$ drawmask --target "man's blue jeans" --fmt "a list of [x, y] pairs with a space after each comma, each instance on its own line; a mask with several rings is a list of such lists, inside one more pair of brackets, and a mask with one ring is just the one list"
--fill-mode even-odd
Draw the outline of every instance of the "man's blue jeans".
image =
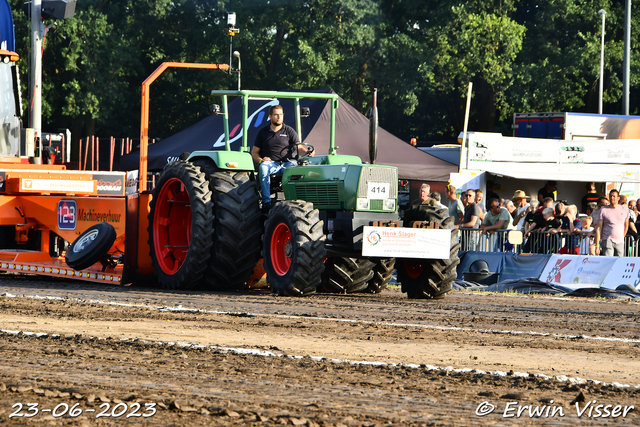
[[259, 175], [261, 183], [262, 203], [270, 203], [270, 175], [274, 174], [278, 175], [282, 175], [284, 173], [284, 169], [288, 167], [297, 166], [297, 162], [295, 160], [291, 161], [280, 162], [272, 161], [265, 161], [259, 165]]

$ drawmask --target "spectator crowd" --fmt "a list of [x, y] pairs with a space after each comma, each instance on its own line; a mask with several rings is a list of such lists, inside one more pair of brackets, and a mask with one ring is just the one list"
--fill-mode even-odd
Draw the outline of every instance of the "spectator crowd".
[[490, 238], [491, 251], [514, 250], [514, 245], [509, 242], [508, 231], [517, 230], [522, 232], [522, 244], [519, 252], [537, 253], [584, 254], [610, 256], [623, 256], [627, 254], [629, 243], [637, 240], [640, 227], [640, 200], [629, 200], [615, 189], [611, 190], [606, 197], [597, 193], [595, 183], [588, 183], [579, 209], [577, 205], [554, 200], [557, 182], [549, 181], [539, 190], [536, 198], [527, 196], [523, 190], [516, 190], [511, 199], [504, 200], [492, 191], [488, 191], [487, 199], [481, 189], [467, 189], [458, 196], [457, 188], [452, 185], [447, 186], [446, 195], [448, 206], [443, 205], [440, 193], [431, 191], [429, 184], [422, 184], [420, 203], [429, 202], [454, 218], [455, 228], [461, 230], [462, 250], [478, 250]]

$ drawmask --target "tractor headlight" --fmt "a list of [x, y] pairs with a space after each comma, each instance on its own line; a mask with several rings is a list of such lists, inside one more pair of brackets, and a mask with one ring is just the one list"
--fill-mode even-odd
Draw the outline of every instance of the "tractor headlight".
[[383, 210], [388, 210], [395, 211], [396, 201], [395, 199], [386, 199], [384, 200], [383, 201]]
[[366, 198], [357, 198], [357, 209], [360, 210], [368, 210], [369, 208], [369, 200]]

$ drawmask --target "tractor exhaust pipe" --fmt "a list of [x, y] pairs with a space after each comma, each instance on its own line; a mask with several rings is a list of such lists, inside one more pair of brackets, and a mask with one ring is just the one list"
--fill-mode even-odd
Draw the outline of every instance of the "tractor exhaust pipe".
[[378, 122], [377, 99], [377, 88], [373, 88], [372, 99], [372, 107], [370, 116], [369, 137], [369, 154], [370, 164], [375, 164], [377, 155], [378, 131]]

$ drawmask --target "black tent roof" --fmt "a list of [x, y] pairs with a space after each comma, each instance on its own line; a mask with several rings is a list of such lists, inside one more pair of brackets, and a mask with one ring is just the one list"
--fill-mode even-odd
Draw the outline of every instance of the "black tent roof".
[[[399, 178], [439, 182], [448, 182], [450, 172], [457, 172], [457, 167], [424, 152], [404, 142], [380, 127], [378, 133], [378, 153], [376, 163], [399, 167]], [[210, 115], [199, 122], [157, 143], [149, 145], [148, 170], [160, 170], [168, 163], [183, 153], [201, 150], [224, 150], [224, 128], [222, 115]], [[369, 120], [340, 97], [339, 107], [336, 111], [336, 144], [339, 154], [356, 155], [366, 162], [369, 158], [368, 151]], [[310, 107], [311, 116], [301, 119], [302, 141], [314, 146], [316, 154], [327, 154], [329, 149], [329, 136], [331, 107], [327, 99], [300, 99], [300, 107]], [[268, 123], [268, 110], [271, 105], [282, 104], [285, 114], [285, 123], [295, 128], [294, 99], [282, 99], [280, 100], [251, 100], [249, 106], [248, 145], [252, 147], [258, 130]], [[235, 98], [229, 104], [229, 129], [231, 150], [238, 151], [242, 143], [242, 106], [240, 98]], [[134, 170], [139, 168], [139, 151], [135, 151], [120, 158], [120, 170]]]

